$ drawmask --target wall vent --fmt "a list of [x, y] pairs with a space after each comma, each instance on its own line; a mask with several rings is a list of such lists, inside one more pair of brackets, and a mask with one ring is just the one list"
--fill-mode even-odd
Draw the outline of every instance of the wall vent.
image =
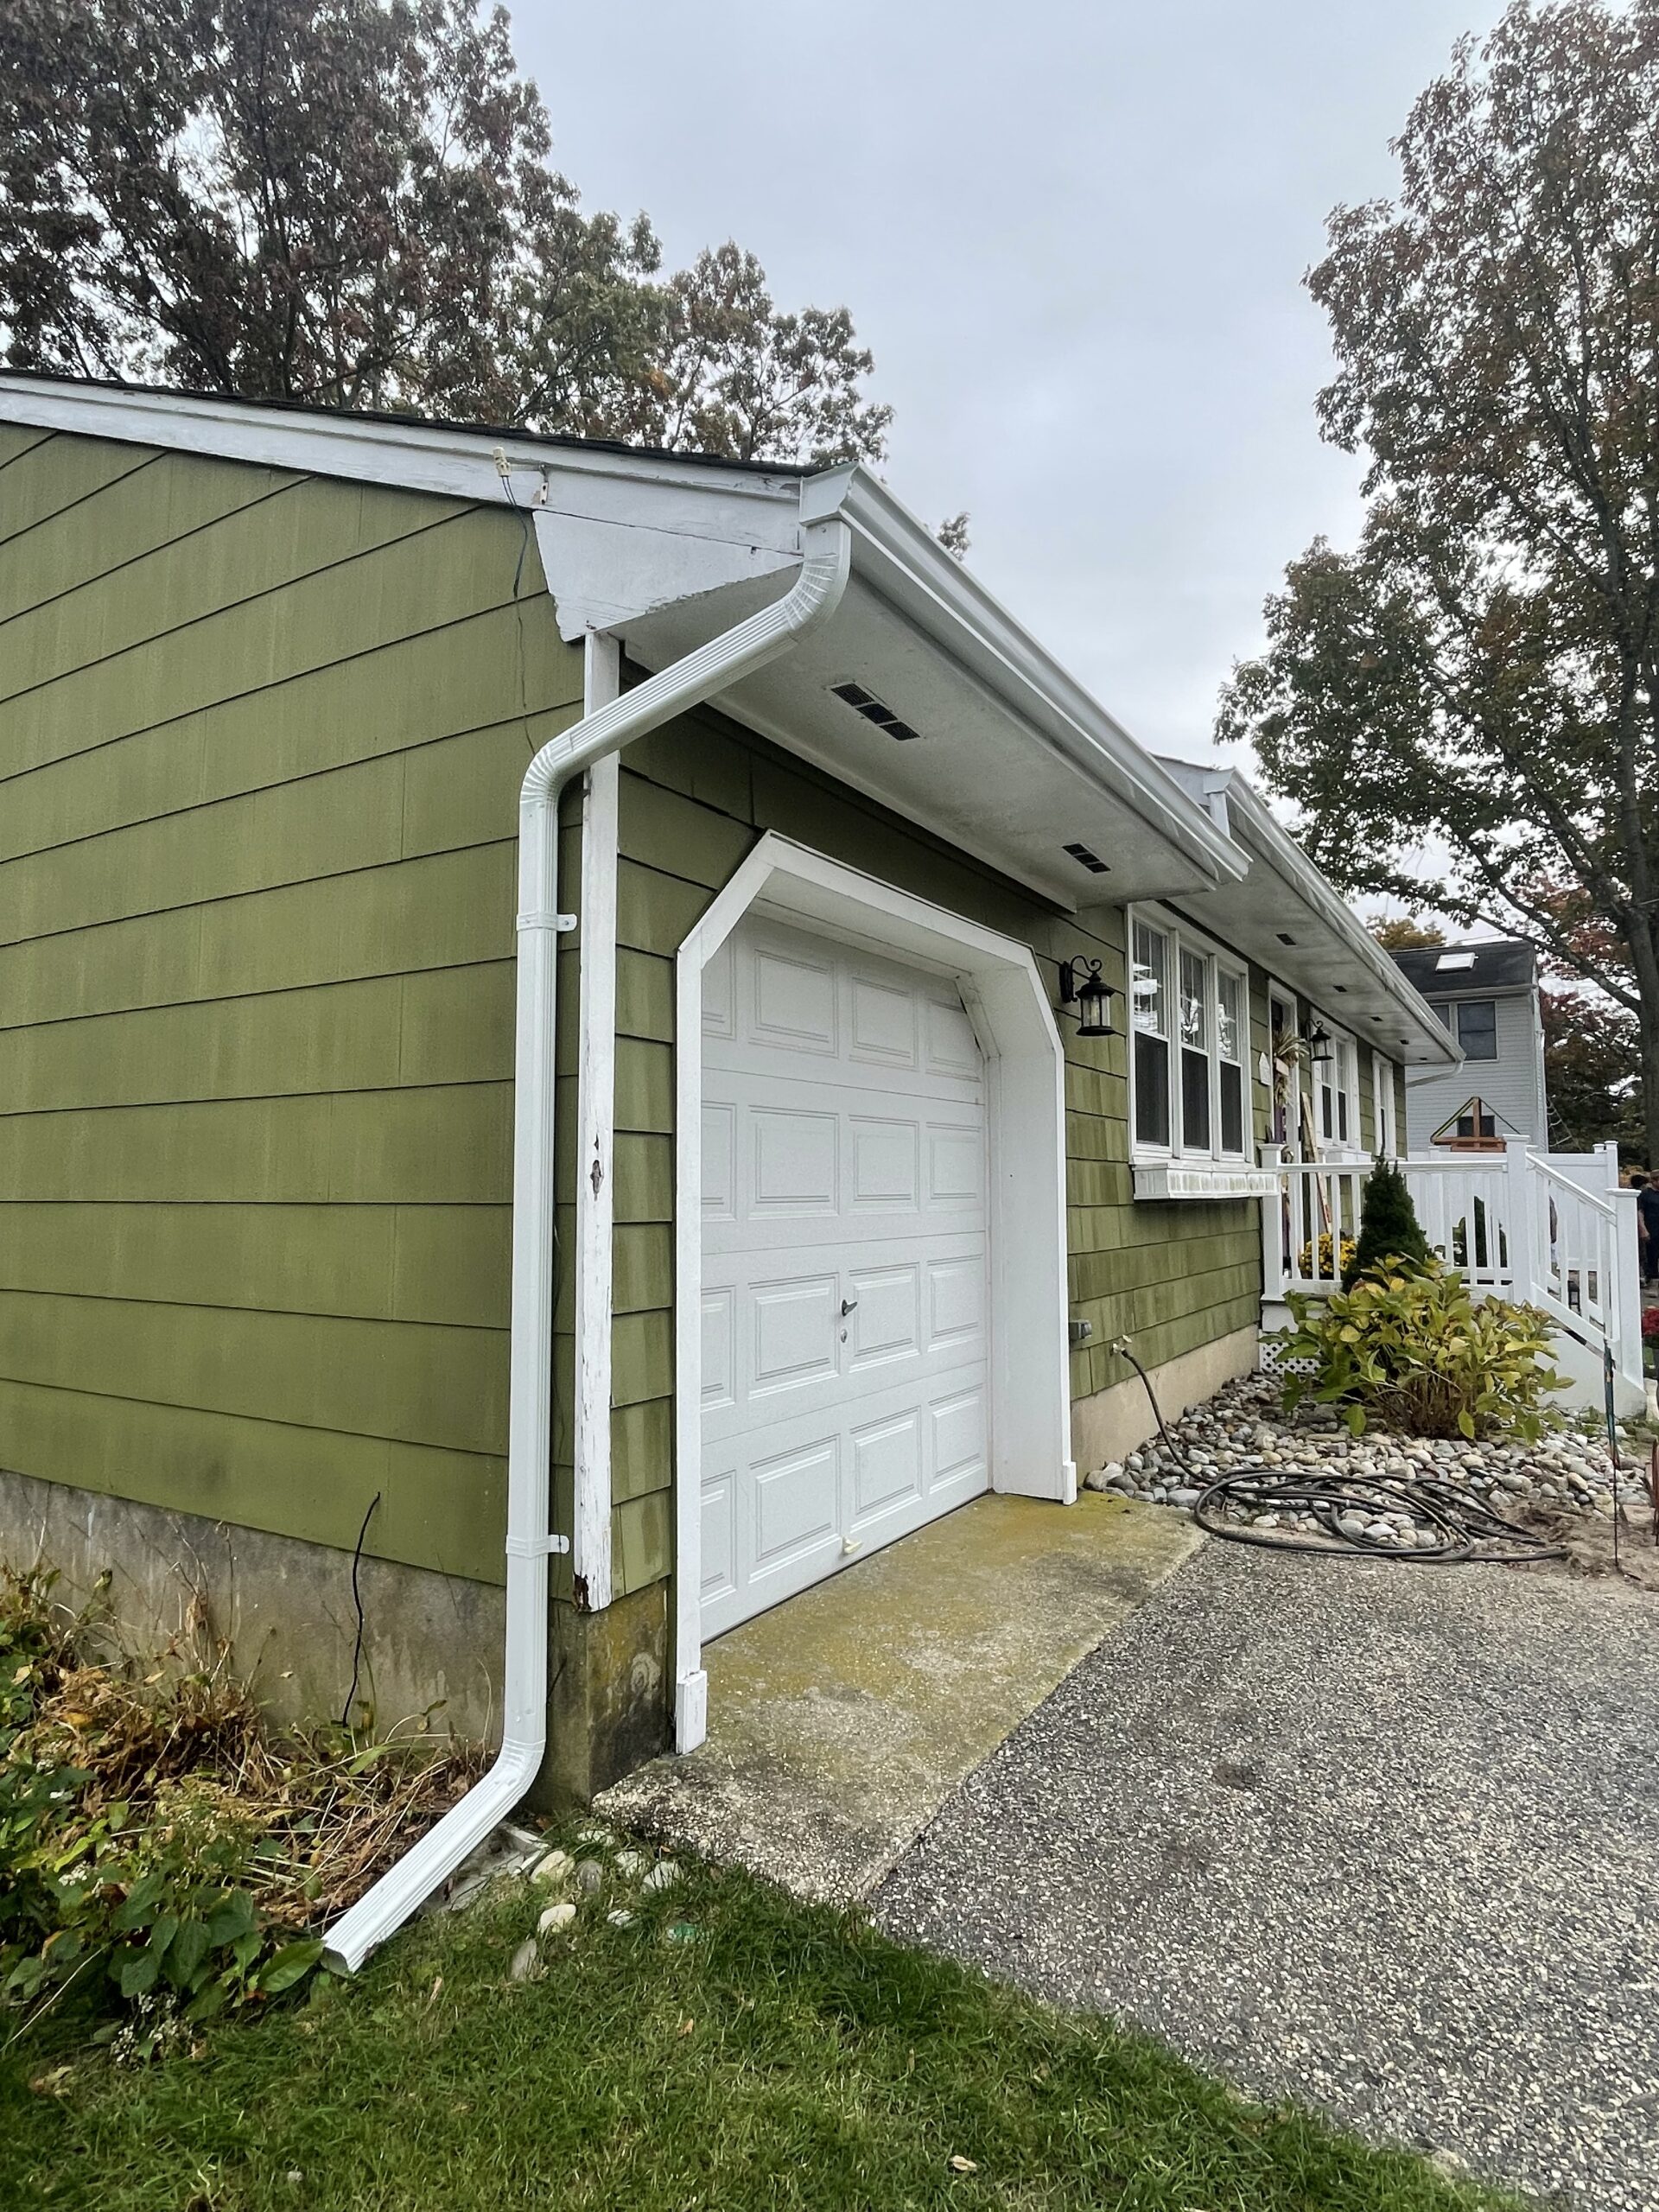
[[851, 680], [834, 683], [830, 687], [833, 694], [896, 741], [918, 741], [921, 734], [895, 714], [880, 701], [861, 686]]
[[1093, 874], [1103, 874], [1109, 872], [1109, 866], [1090, 849], [1080, 842], [1070, 842], [1062, 849], [1067, 855]]
[[1288, 946], [1294, 946], [1296, 941], [1294, 936], [1284, 931], [1276, 932], [1278, 940], [1281, 944]]

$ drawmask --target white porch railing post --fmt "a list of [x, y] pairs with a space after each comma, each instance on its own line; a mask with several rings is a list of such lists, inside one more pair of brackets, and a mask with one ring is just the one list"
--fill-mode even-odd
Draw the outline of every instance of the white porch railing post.
[[[1536, 1232], [1535, 1196], [1529, 1163], [1529, 1140], [1523, 1136], [1509, 1136], [1504, 1139], [1505, 1161], [1504, 1215], [1507, 1225], [1511, 1295], [1519, 1302], [1533, 1301], [1537, 1294], [1540, 1271]], [[1470, 1233], [1472, 1239], [1472, 1206]]]
[[1264, 1300], [1281, 1300], [1285, 1291], [1285, 1211], [1288, 1194], [1282, 1170], [1282, 1147], [1264, 1143], [1259, 1147], [1259, 1165], [1281, 1169], [1279, 1190], [1274, 1197], [1262, 1199], [1260, 1207], [1262, 1243], [1262, 1294]]
[[1615, 1334], [1618, 1368], [1622, 1380], [1641, 1393], [1645, 1390], [1642, 1328], [1642, 1305], [1637, 1192], [1617, 1185], [1617, 1161], [1615, 1147], [1614, 1182], [1608, 1195], [1614, 1211], [1607, 1240], [1611, 1285], [1606, 1305]]

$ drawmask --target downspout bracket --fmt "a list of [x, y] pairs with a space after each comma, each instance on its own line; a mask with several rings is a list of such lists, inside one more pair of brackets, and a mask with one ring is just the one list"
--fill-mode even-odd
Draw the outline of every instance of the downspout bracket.
[[550, 1532], [539, 1538], [508, 1534], [505, 1542], [505, 1550], [509, 1556], [531, 1560], [555, 1554], [563, 1554], [570, 1550], [570, 1540], [564, 1535]]
[[539, 928], [549, 929], [563, 933], [575, 931], [578, 925], [578, 916], [573, 913], [558, 912], [551, 910], [537, 910], [519, 912], [516, 918], [517, 928], [521, 931]]

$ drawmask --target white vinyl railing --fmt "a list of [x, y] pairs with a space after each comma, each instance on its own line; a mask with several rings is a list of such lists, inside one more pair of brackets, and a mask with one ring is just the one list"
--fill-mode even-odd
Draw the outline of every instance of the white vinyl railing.
[[[1619, 1376], [1640, 1392], [1643, 1378], [1635, 1194], [1619, 1190], [1616, 1147], [1605, 1145], [1588, 1155], [1554, 1155], [1534, 1152], [1526, 1139], [1515, 1138], [1500, 1153], [1406, 1157], [1398, 1160], [1428, 1243], [1480, 1294], [1494, 1294], [1535, 1305], [1590, 1350], [1612, 1345]], [[1326, 1296], [1340, 1287], [1344, 1246], [1358, 1234], [1363, 1189], [1372, 1162], [1351, 1154], [1315, 1161], [1286, 1160], [1279, 1148], [1268, 1147], [1261, 1160], [1280, 1174], [1280, 1201], [1262, 1203], [1264, 1298], [1280, 1301], [1291, 1291]]]

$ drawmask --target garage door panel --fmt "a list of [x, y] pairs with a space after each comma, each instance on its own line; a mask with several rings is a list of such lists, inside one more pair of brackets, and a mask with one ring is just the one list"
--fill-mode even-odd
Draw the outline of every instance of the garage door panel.
[[839, 1434], [818, 1435], [804, 1444], [750, 1464], [754, 1501], [753, 1567], [758, 1574], [796, 1560], [806, 1549], [820, 1549], [840, 1539]]
[[702, 1208], [705, 1230], [711, 1222], [735, 1220], [737, 1108], [733, 1102], [705, 1101], [701, 1116], [702, 1175]]
[[977, 1040], [965, 1011], [960, 1003], [948, 1004], [930, 998], [924, 1006], [925, 1070], [931, 1077], [964, 1079], [977, 1084], [982, 1077], [982, 1061]]
[[967, 1257], [935, 1259], [927, 1268], [927, 1349], [958, 1351], [978, 1343], [985, 1326], [985, 1266], [982, 1251]]
[[735, 934], [705, 1001], [703, 1280], [706, 1634], [715, 1635], [986, 1487], [986, 1172], [982, 1070], [971, 1025], [945, 984], [754, 918]]
[[922, 1131], [918, 1120], [849, 1117], [848, 1208], [859, 1213], [902, 1211], [913, 1214], [919, 1211]]
[[855, 1268], [847, 1270], [848, 1295], [855, 1306], [849, 1317], [849, 1370], [855, 1371], [906, 1358], [919, 1363], [922, 1355], [920, 1268], [913, 1265]]
[[750, 968], [752, 996], [748, 1033], [754, 1041], [778, 1050], [824, 1056], [836, 1054], [839, 1040], [836, 975], [832, 957], [811, 958], [758, 944], [753, 949]]
[[918, 1066], [918, 1010], [913, 992], [902, 986], [855, 974], [849, 981], [850, 1039], [849, 1057], [855, 1062], [912, 1072]]
[[912, 1408], [897, 1416], [863, 1424], [851, 1430], [851, 1529], [857, 1534], [903, 1505], [920, 1503], [925, 1493], [923, 1416], [919, 1408]]
[[931, 1422], [930, 1487], [936, 1494], [946, 1488], [971, 1483], [976, 1489], [983, 1486], [988, 1443], [984, 1387], [976, 1386], [958, 1394], [935, 1399], [930, 1409]]
[[747, 1300], [752, 1318], [747, 1392], [752, 1400], [819, 1382], [834, 1383], [838, 1378], [839, 1298], [837, 1276], [831, 1274], [772, 1281], [753, 1285]]
[[840, 1123], [836, 1114], [810, 1112], [800, 1108], [768, 1107], [749, 1110], [747, 1154], [749, 1168], [747, 1211], [750, 1213], [833, 1214], [837, 1207]]
[[736, 1519], [737, 1467], [733, 1465], [722, 1467], [713, 1478], [705, 1474], [702, 1491], [702, 1564], [701, 1594], [706, 1618], [724, 1602], [734, 1599], [738, 1593], [738, 1548]]
[[731, 1408], [736, 1402], [736, 1293], [734, 1285], [704, 1289], [702, 1301], [701, 1402], [705, 1413]]
[[982, 1135], [979, 1130], [956, 1123], [947, 1123], [930, 1122], [925, 1135], [926, 1167], [925, 1205], [930, 1212], [983, 1212], [985, 1185]]

